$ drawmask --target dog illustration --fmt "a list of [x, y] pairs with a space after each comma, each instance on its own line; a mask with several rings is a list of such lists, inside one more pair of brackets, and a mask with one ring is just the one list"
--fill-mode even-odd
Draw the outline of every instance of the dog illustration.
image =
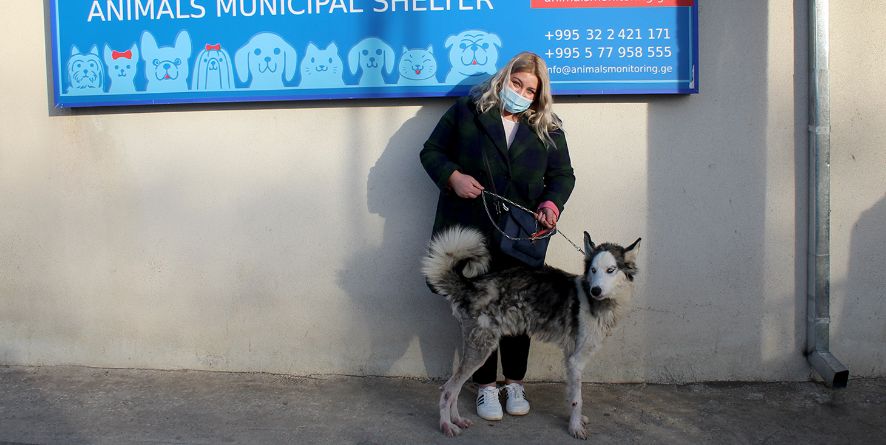
[[232, 60], [228, 52], [218, 44], [205, 44], [204, 48], [199, 52], [196, 58], [192, 78], [191, 89], [197, 91], [212, 91], [235, 89], [233, 73]]
[[485, 80], [487, 75], [495, 74], [498, 57], [498, 48], [502, 47], [502, 42], [498, 36], [481, 30], [470, 30], [448, 37], [445, 43], [445, 48], [450, 48], [449, 57], [451, 68], [445, 80], [445, 84], [475, 84]]
[[348, 59], [349, 67], [352, 74], [356, 75], [358, 71], [362, 71], [359, 81], [359, 86], [380, 86], [386, 83], [382, 73], [383, 69], [388, 75], [393, 72], [395, 61], [395, 54], [392, 48], [386, 43], [380, 39], [374, 37], [370, 37], [362, 40], [349, 50]]
[[430, 46], [426, 49], [411, 49], [403, 48], [403, 54], [399, 63], [398, 68], [399, 75], [398, 85], [433, 85], [438, 83], [436, 76], [437, 72], [437, 63], [433, 53], [433, 47]]
[[450, 302], [454, 315], [460, 322], [463, 343], [460, 362], [453, 376], [443, 385], [439, 403], [441, 429], [446, 436], [455, 436], [473, 423], [458, 414], [457, 399], [462, 386], [490, 355], [503, 335], [532, 334], [541, 340], [558, 344], [564, 352], [568, 393], [571, 409], [568, 431], [575, 437], [587, 439], [587, 418], [582, 415], [581, 378], [586, 361], [611, 332], [632, 293], [640, 238], [627, 247], [607, 243], [595, 245], [588, 234], [584, 234], [584, 274], [576, 275], [548, 266], [536, 270], [521, 266], [487, 273], [491, 258], [484, 237], [479, 231], [456, 226], [438, 234], [430, 243], [428, 256], [423, 261], [422, 271], [430, 285]]
[[67, 64], [67, 71], [69, 83], [67, 94], [76, 95], [87, 95], [100, 94], [104, 93], [105, 71], [104, 66], [98, 55], [98, 51], [97, 46], [93, 46], [88, 53], [81, 53], [77, 47], [73, 45], [70, 57]]
[[297, 53], [295, 49], [275, 33], [263, 32], [254, 36], [242, 47], [235, 52], [235, 64], [237, 75], [241, 82], [249, 82], [249, 89], [280, 89], [285, 88], [284, 81], [291, 81], [295, 75], [297, 64]]
[[147, 92], [180, 92], [188, 90], [189, 67], [188, 62], [192, 49], [191, 40], [187, 31], [179, 32], [172, 47], [159, 47], [156, 40], [150, 32], [146, 31], [142, 33], [141, 42], [142, 57], [146, 64], [145, 73], [147, 80]]
[[333, 42], [328, 45], [325, 49], [321, 50], [311, 42], [308, 45], [305, 56], [301, 63], [301, 67], [300, 71], [301, 75], [300, 87], [305, 88], [332, 88], [345, 86], [343, 79], [343, 73], [344, 65], [342, 60], [338, 53], [337, 45]]
[[113, 50], [106, 44], [103, 51], [103, 58], [106, 66], [108, 67], [110, 79], [110, 84], [108, 88], [108, 93], [119, 94], [131, 94], [136, 93], [134, 81], [139, 60], [139, 52], [138, 47], [134, 44], [126, 51], [119, 51]]

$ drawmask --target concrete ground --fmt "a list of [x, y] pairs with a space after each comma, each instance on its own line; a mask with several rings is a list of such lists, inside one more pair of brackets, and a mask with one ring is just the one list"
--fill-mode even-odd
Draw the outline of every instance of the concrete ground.
[[[501, 422], [485, 422], [475, 416], [472, 404], [475, 391], [471, 386], [461, 393], [460, 410], [477, 423], [457, 439], [447, 439], [438, 432], [436, 408], [439, 382], [392, 378], [362, 377], [334, 377], [308, 378], [264, 374], [175, 371], [118, 370], [75, 367], [0, 367], [0, 444], [163, 443], [208, 444], [243, 443], [274, 444], [554, 444], [582, 443], [566, 433], [567, 410], [563, 383], [528, 383], [527, 395], [532, 404], [531, 414], [519, 418], [506, 416]], [[886, 379], [850, 380], [848, 389], [831, 390], [817, 383], [746, 383], [673, 385], [613, 384], [584, 384], [585, 414], [589, 417], [592, 443], [680, 443], [865, 444], [886, 443]]]

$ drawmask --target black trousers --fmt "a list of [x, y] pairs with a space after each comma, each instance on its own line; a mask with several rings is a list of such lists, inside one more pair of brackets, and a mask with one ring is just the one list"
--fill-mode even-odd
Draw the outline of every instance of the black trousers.
[[515, 380], [523, 380], [527, 369], [528, 357], [530, 345], [530, 337], [526, 335], [521, 336], [501, 337], [498, 350], [494, 351], [483, 365], [473, 374], [472, 378], [475, 383], [480, 385], [484, 385], [496, 382], [499, 351], [500, 351], [502, 366], [502, 371], [506, 379]]

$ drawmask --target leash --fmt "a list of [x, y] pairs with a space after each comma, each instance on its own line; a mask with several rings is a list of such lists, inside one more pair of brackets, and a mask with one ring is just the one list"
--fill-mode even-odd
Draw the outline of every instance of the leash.
[[[585, 255], [584, 251], [560, 230], [555, 227], [550, 229], [543, 229], [538, 231], [527, 237], [520, 238], [511, 236], [504, 232], [497, 224], [490, 211], [488, 203], [486, 199], [486, 194], [496, 199], [535, 216], [535, 212], [505, 197], [483, 189], [481, 196], [487, 215], [494, 228], [506, 238], [515, 241], [523, 241], [527, 240], [532, 241], [548, 238], [558, 233], [565, 239], [581, 254]], [[502, 204], [504, 211], [510, 211], [506, 204]]]

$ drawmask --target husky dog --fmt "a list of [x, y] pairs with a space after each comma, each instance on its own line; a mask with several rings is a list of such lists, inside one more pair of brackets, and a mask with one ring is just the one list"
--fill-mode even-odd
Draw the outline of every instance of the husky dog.
[[442, 387], [439, 403], [441, 431], [448, 436], [455, 436], [473, 423], [458, 414], [457, 401], [460, 390], [472, 374], [482, 365], [497, 346], [501, 336], [529, 334], [541, 340], [557, 344], [564, 350], [568, 393], [571, 409], [568, 430], [574, 437], [586, 439], [588, 418], [582, 415], [581, 378], [586, 361], [610, 333], [631, 294], [640, 239], [626, 247], [608, 243], [595, 245], [588, 234], [584, 233], [584, 274], [574, 275], [548, 265], [539, 270], [520, 266], [487, 274], [491, 258], [483, 235], [476, 230], [456, 226], [440, 233], [430, 242], [428, 255], [423, 260], [422, 271], [430, 285], [450, 302], [453, 313], [461, 325], [463, 343], [459, 365], [453, 376]]

